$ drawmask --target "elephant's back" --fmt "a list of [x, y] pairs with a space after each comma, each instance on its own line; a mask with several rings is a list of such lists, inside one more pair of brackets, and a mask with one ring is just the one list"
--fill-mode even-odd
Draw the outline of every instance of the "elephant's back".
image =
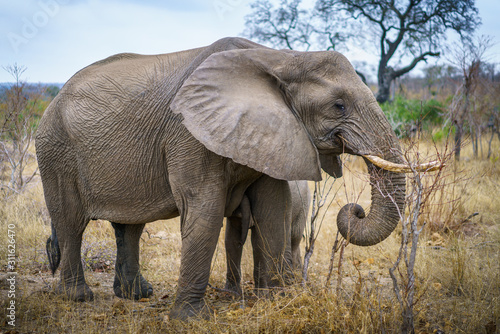
[[[218, 41], [209, 47], [169, 54], [155, 55], [120, 54], [95, 63], [81, 70], [69, 80], [49, 106], [42, 118], [37, 136], [37, 154], [41, 162], [42, 178], [57, 177], [61, 175], [75, 179], [82, 197], [86, 201], [90, 215], [116, 221], [124, 221], [137, 215], [157, 219], [168, 216], [175, 208], [169, 186], [169, 158], [183, 155], [182, 149], [193, 142], [200, 146], [181, 123], [182, 116], [171, 112], [169, 105], [175, 94], [189, 74], [212, 53], [242, 46], [239, 39]], [[133, 203], [148, 203], [134, 214], [127, 207], [133, 208]], [[166, 208], [158, 213], [151, 207]], [[116, 216], [117, 212], [126, 216]]]

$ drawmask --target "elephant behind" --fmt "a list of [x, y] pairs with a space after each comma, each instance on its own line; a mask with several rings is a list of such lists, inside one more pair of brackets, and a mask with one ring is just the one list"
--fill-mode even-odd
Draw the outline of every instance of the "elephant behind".
[[[246, 241], [249, 229], [252, 229], [252, 241], [254, 264], [254, 279], [256, 292], [260, 292], [260, 289], [267, 286], [265, 271], [263, 258], [265, 249], [260, 249], [259, 245], [265, 244], [258, 240], [264, 238], [260, 233], [258, 226], [253, 217], [251, 200], [250, 196], [266, 191], [265, 184], [259, 183], [258, 186], [252, 186], [244, 197], [238, 209], [234, 212], [232, 216], [227, 218], [225, 241], [227, 269], [225, 289], [241, 295], [241, 261], [243, 246]], [[307, 219], [311, 197], [309, 187], [307, 181], [289, 181], [289, 185], [291, 194], [291, 208], [292, 212], [291, 227], [291, 240], [289, 241], [291, 245], [292, 262], [291, 264], [295, 275], [302, 267], [302, 262], [300, 248], [300, 243], [302, 239]]]

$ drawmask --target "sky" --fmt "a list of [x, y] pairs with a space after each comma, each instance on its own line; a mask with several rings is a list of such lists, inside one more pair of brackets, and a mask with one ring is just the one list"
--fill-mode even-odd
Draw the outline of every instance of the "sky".
[[[64, 83], [75, 73], [82, 68], [96, 61], [117, 53], [126, 52], [145, 54], [153, 54], [173, 52], [208, 45], [221, 38], [229, 36], [241, 36], [244, 29], [244, 17], [251, 12], [249, 5], [253, 0], [81, 0], [0, 0], [0, 66], [3, 67], [16, 64], [27, 67], [22, 79], [29, 82]], [[500, 69], [500, 0], [475, 0], [483, 22], [477, 34], [491, 36], [496, 44], [487, 55], [490, 62], [498, 63]], [[353, 62], [362, 61], [375, 65], [377, 61], [376, 56], [361, 49], [353, 48], [344, 54]], [[0, 82], [12, 82], [12, 76], [2, 68], [0, 68]]]

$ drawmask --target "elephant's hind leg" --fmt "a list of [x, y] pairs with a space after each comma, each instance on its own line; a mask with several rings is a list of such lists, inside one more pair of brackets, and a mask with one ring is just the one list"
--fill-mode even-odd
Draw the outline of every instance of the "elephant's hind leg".
[[140, 272], [139, 259], [139, 247], [140, 237], [144, 228], [145, 224], [130, 225], [111, 223], [115, 231], [117, 250], [117, 254], [115, 266], [115, 278], [113, 286], [115, 295], [121, 298], [136, 299], [147, 298], [153, 294], [153, 289], [151, 284], [144, 279]]
[[[64, 180], [60, 180], [53, 183], [45, 181], [44, 185], [44, 190], [46, 194], [46, 202], [51, 217], [53, 233], [49, 240], [52, 246], [59, 247], [60, 253], [60, 262], [61, 268], [60, 277], [61, 279], [56, 291], [68, 298], [77, 301], [86, 301], [93, 300], [93, 293], [86, 283], [81, 258], [81, 246], [83, 233], [89, 221], [85, 214], [76, 186], [63, 186]], [[56, 185], [56, 189], [49, 190], [52, 184]], [[52, 269], [54, 272], [57, 268], [57, 262]], [[52, 252], [57, 252], [57, 249], [53, 249]], [[48, 256], [54, 256], [49, 253]]]

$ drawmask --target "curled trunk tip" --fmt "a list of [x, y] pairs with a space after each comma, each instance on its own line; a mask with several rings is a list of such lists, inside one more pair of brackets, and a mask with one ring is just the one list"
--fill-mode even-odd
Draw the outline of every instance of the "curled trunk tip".
[[369, 246], [374, 245], [384, 240], [393, 232], [400, 220], [400, 216], [404, 211], [405, 192], [406, 178], [404, 174], [382, 169], [372, 164], [367, 157], [365, 161], [367, 164], [370, 175], [370, 182], [372, 186], [371, 195], [372, 204], [368, 216], [360, 205], [351, 203], [344, 206], [339, 212], [337, 218], [337, 222], [338, 230], [346, 240], [353, 244], [361, 246]]
[[386, 225], [379, 221], [376, 228], [372, 219], [367, 219], [364, 209], [359, 205], [354, 203], [350, 203], [341, 208], [337, 218], [337, 223], [338, 229], [342, 236], [350, 243], [360, 246], [371, 246], [377, 244], [387, 238], [392, 232], [394, 228], [392, 223]]

